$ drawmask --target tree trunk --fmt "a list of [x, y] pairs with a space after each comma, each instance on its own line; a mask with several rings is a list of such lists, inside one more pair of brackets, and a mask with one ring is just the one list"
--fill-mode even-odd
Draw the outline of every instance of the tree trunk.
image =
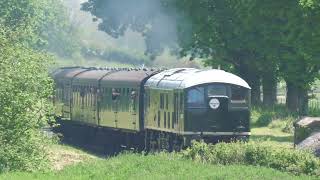
[[261, 85], [261, 81], [260, 74], [252, 68], [250, 67], [245, 63], [241, 63], [238, 68], [239, 73], [242, 78], [247, 81], [247, 82], [251, 88], [251, 103], [254, 105], [260, 105], [261, 103], [261, 88], [260, 90]]
[[263, 90], [263, 105], [266, 106], [270, 107], [275, 105], [277, 101], [277, 80], [275, 74], [271, 73], [263, 76], [262, 80]]
[[288, 82], [286, 83], [287, 85], [287, 90], [286, 101], [286, 105], [289, 110], [293, 112], [298, 112], [298, 88], [293, 85], [293, 83]]
[[287, 84], [287, 90], [286, 103], [287, 107], [290, 111], [298, 113], [300, 115], [305, 115], [307, 114], [308, 104], [308, 91], [307, 89], [296, 86], [295, 84], [290, 82], [286, 82]]
[[261, 84], [260, 77], [256, 75], [252, 75], [248, 81], [248, 82], [252, 89], [251, 90], [251, 94], [252, 104], [255, 105], [261, 105], [262, 101], [261, 103]]
[[308, 114], [308, 100], [309, 102], [308, 94], [308, 90], [306, 89], [300, 89], [299, 102], [299, 114], [304, 116]]

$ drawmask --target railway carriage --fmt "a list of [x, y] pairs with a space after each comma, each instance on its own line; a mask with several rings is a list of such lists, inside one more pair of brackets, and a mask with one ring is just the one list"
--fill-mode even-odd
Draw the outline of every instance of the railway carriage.
[[203, 139], [208, 142], [217, 142], [221, 140], [225, 140], [229, 141], [233, 139], [246, 138], [250, 135], [249, 121], [250, 117], [250, 88], [246, 82], [239, 77], [221, 70], [202, 70], [194, 69], [180, 68], [164, 71], [153, 76], [146, 82], [145, 87], [146, 91], [145, 95], [148, 103], [145, 108], [145, 131], [149, 133], [150, 139], [155, 141], [160, 137], [166, 141], [159, 146], [175, 146], [175, 142], [181, 140], [183, 146], [190, 145], [191, 140], [196, 139]]
[[113, 150], [119, 148], [120, 146], [147, 150], [147, 151], [156, 149], [177, 150], [189, 145], [192, 139], [203, 139], [208, 142], [216, 142], [220, 140], [230, 140], [236, 138], [248, 137], [250, 133], [249, 121], [250, 117], [250, 88], [246, 82], [239, 77], [221, 70], [201, 70], [190, 68], [179, 68], [161, 71], [142, 69], [90, 68], [75, 67], [59, 69], [52, 74], [56, 84], [56, 92], [54, 100], [58, 122], [62, 125], [58, 128], [65, 136], [81, 140], [85, 143], [95, 142]]
[[71, 118], [71, 88], [74, 77], [81, 73], [89, 70], [89, 68], [73, 67], [71, 68], [64, 68], [58, 69], [52, 73], [52, 77], [54, 78], [55, 82], [55, 90], [54, 103], [56, 111], [55, 110], [55, 115], [58, 117], [62, 117], [66, 120]]

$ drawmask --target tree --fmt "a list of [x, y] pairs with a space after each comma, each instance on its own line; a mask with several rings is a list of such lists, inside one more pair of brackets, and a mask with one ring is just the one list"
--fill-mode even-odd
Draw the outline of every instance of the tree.
[[301, 114], [306, 114], [308, 102], [308, 90], [317, 77], [320, 69], [319, 58], [319, 41], [318, 36], [320, 32], [319, 27], [315, 22], [319, 21], [320, 17], [318, 11], [309, 11], [303, 8], [299, 5], [299, 1], [288, 1], [275, 1], [269, 2], [260, 1], [259, 6], [264, 9], [259, 10], [260, 13], [256, 13], [262, 23], [257, 24], [265, 34], [264, 43], [269, 45], [265, 53], [277, 60], [279, 68], [279, 75], [287, 82], [287, 104], [288, 108]]
[[[45, 149], [48, 142], [40, 130], [47, 122], [50, 112], [51, 106], [48, 101], [52, 91], [52, 80], [49, 78], [47, 64], [51, 57], [41, 53], [39, 53], [16, 42], [19, 37], [14, 35], [17, 33], [10, 33], [8, 29], [0, 28], [0, 116], [0, 173], [5, 171], [16, 170], [23, 170], [32, 171], [44, 168], [47, 168], [47, 155]], [[6, 36], [10, 34], [10, 38]]]
[[222, 0], [214, 1], [205, 0], [197, 1], [191, 1], [185, 0], [183, 1], [177, 1], [177, 6], [180, 11], [184, 11], [186, 15], [187, 23], [183, 24], [179, 23], [182, 27], [178, 29], [186, 29], [187, 31], [181, 34], [188, 34], [179, 38], [179, 44], [182, 48], [183, 55], [190, 54], [204, 58], [208, 58], [207, 63], [209, 65], [222, 64], [228, 64], [233, 67], [234, 71], [246, 80], [252, 88], [252, 100], [253, 104], [261, 104], [260, 90], [262, 73], [261, 62], [266, 63], [264, 56], [260, 50], [260, 40], [259, 38], [262, 34], [255, 27], [257, 20], [253, 14], [247, 13], [253, 11], [256, 5], [257, 1], [236, 1], [232, 0], [226, 1]]
[[41, 50], [45, 50], [56, 53], [62, 56], [70, 56], [75, 51], [80, 50], [79, 43], [76, 36], [76, 30], [70, 25], [67, 12], [61, 1], [53, 0], [12, 0], [8, 1], [0, 1], [0, 26], [5, 27], [10, 30], [11, 33], [19, 33], [18, 37], [19, 37], [18, 41], [35, 49]]
[[304, 7], [314, 8], [319, 7], [320, 7], [320, 1], [318, 0], [300, 0], [300, 4]]
[[[34, 0], [11, 0], [9, 1], [0, 1], [0, 102], [0, 173], [6, 171], [15, 170], [19, 171], [22, 170], [33, 171], [47, 168], [47, 147], [48, 141], [40, 129], [46, 124], [51, 114], [51, 105], [49, 99], [53, 91], [52, 81], [48, 74], [48, 65], [52, 57], [43, 52], [42, 46], [49, 42], [43, 35], [44, 24], [51, 22], [49, 8], [48, 4], [51, 0], [46, 1]], [[52, 1], [53, 3], [59, 1]]]

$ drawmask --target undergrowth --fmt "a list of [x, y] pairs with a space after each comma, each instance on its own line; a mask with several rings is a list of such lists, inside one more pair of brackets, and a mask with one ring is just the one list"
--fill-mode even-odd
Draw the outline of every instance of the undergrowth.
[[281, 105], [274, 105], [276, 106], [270, 108], [264, 107], [254, 107], [252, 108], [251, 119], [251, 125], [254, 127], [265, 127], [281, 129], [282, 132], [291, 133], [293, 132], [293, 123], [297, 120], [298, 116], [298, 115], [289, 111], [285, 106]]
[[60, 171], [54, 172], [48, 172], [42, 173], [38, 172], [34, 173], [24, 173], [26, 172], [16, 173], [0, 174], [0, 179], [8, 179], [12, 180], [17, 179], [31, 180], [40, 179], [52, 180], [77, 179], [140, 179], [191, 179], [242, 179], [277, 179], [290, 180], [299, 179], [316, 179], [316, 177], [301, 175], [297, 176], [287, 173], [274, 170], [270, 168], [239, 165], [231, 165], [223, 166], [210, 164], [206, 164], [195, 162], [189, 159], [183, 159], [179, 154], [171, 153], [159, 153], [152, 155], [130, 154], [122, 154], [105, 160], [101, 159], [77, 164], [78, 165], [69, 166]]
[[310, 153], [305, 151], [296, 150], [288, 148], [283, 147], [275, 146], [267, 142], [253, 142], [245, 143], [241, 142], [229, 143], [221, 143], [214, 145], [201, 142], [193, 142], [192, 146], [186, 150], [182, 152], [184, 158], [193, 160], [199, 162], [222, 165], [249, 165], [266, 167], [295, 174], [320, 175], [320, 160]]

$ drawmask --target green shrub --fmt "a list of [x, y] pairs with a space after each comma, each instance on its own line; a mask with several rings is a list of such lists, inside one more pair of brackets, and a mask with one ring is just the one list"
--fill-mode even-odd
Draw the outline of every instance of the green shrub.
[[256, 124], [258, 126], [267, 126], [271, 123], [273, 116], [274, 115], [270, 112], [266, 112], [266, 113], [261, 114], [261, 116], [257, 119]]
[[202, 142], [193, 142], [192, 146], [186, 150], [182, 152], [184, 157], [188, 159], [192, 159], [196, 161], [205, 162], [213, 164], [231, 165], [236, 164], [243, 165], [247, 165], [262, 166], [272, 168], [297, 174], [320, 175], [320, 160], [310, 153], [309, 152], [291, 149], [277, 146], [273, 146], [273, 145], [267, 142], [263, 143], [262, 142], [256, 143], [252, 142], [246, 143], [241, 142], [229, 143], [221, 143], [214, 145], [210, 144], [206, 144]]
[[291, 112], [283, 105], [277, 105], [271, 108], [265, 107], [255, 107], [252, 109], [251, 118], [251, 124], [254, 126], [259, 127], [263, 127], [268, 126], [271, 128], [278, 128], [282, 130], [284, 132], [288, 132], [288, 133], [293, 131], [293, 123], [297, 117], [297, 114]]
[[310, 107], [309, 105], [308, 114], [309, 116], [318, 117], [320, 116], [320, 104], [319, 102], [319, 106], [314, 107]]
[[288, 133], [293, 133], [294, 129], [293, 122], [294, 124], [295, 118], [293, 117], [287, 117], [280, 120], [278, 118], [277, 120], [273, 120], [268, 126], [269, 128], [274, 129], [279, 129], [283, 132]]
[[15, 170], [26, 170], [30, 171], [42, 168], [46, 165], [45, 145], [47, 141], [43, 134], [40, 132], [40, 128], [45, 125], [48, 118], [49, 110], [51, 106], [48, 102], [48, 98], [52, 92], [52, 82], [47, 73], [47, 62], [50, 57], [41, 53], [37, 53], [32, 50], [13, 43], [6, 39], [0, 30], [0, 117], [0, 172]]

